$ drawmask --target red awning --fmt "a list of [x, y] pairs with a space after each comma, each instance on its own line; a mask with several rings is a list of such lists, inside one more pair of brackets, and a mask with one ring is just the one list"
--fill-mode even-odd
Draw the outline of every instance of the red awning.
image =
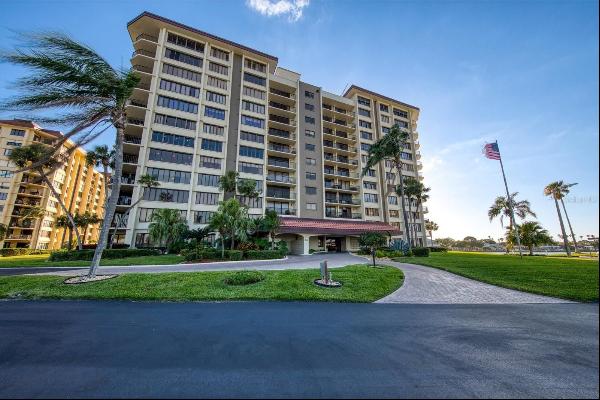
[[378, 232], [383, 234], [398, 235], [402, 233], [399, 229], [384, 222], [359, 221], [345, 220], [334, 220], [288, 217], [282, 217], [280, 220], [280, 225], [278, 233], [304, 233], [328, 235], [359, 235], [366, 232]]

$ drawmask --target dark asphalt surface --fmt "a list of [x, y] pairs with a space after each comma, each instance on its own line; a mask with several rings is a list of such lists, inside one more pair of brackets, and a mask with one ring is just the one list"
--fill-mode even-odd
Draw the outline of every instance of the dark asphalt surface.
[[0, 306], [0, 397], [251, 397], [255, 398], [298, 397], [488, 397], [598, 397], [598, 304], [446, 305], [286, 303], [168, 303], [37, 301], [1, 301]]
[[64, 271], [72, 271], [81, 270], [81, 267], [17, 267], [15, 268], [0, 268], [0, 276], [9, 276], [31, 274], [38, 273], [42, 273]]

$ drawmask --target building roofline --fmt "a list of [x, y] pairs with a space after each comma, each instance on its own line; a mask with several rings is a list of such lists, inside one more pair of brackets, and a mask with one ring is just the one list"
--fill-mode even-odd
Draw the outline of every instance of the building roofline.
[[385, 99], [389, 101], [404, 105], [404, 106], [415, 109], [419, 111], [420, 111], [419, 107], [400, 101], [370, 90], [361, 87], [353, 84], [344, 92], [343, 96], [346, 97], [347, 94], [354, 89], [365, 92], [374, 96], [377, 96]]
[[274, 61], [277, 63], [279, 58], [268, 54], [221, 37], [200, 30], [192, 27], [147, 11], [144, 11], [136, 17], [127, 23], [128, 27], [137, 21], [145, 17], [151, 18], [165, 23], [173, 25], [178, 27], [201, 35], [206, 36], [212, 39], [220, 41], [233, 46], [256, 54]]

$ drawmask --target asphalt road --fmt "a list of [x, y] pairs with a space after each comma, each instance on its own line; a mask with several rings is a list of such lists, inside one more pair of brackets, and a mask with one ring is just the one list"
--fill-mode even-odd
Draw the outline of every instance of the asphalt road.
[[168, 303], [37, 301], [1, 301], [0, 306], [0, 397], [247, 397], [262, 398], [291, 397], [569, 397], [598, 397], [598, 304], [445, 305], [289, 303]]

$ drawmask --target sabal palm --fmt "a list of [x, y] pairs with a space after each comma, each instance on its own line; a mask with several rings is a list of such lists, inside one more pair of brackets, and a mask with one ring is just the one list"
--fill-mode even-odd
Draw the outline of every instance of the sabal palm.
[[404, 179], [402, 173], [403, 167], [402, 158], [402, 154], [408, 142], [409, 137], [407, 132], [401, 131], [398, 125], [394, 125], [388, 133], [371, 145], [365, 166], [361, 172], [364, 177], [370, 169], [382, 162], [389, 162], [394, 167], [399, 178], [398, 193], [400, 197], [407, 242], [411, 243], [411, 238], [406, 210], [404, 190]]
[[559, 191], [560, 196], [559, 199], [561, 203], [570, 232], [573, 240], [574, 246], [576, 252], [578, 251], [577, 246], [577, 241], [576, 236], [574, 233], [570, 219], [568, 215], [564, 201], [564, 197], [570, 193], [570, 188], [578, 184], [579, 183], [570, 183], [572, 184], [564, 183], [562, 180], [557, 182], [560, 184]]
[[237, 189], [241, 195], [245, 196], [249, 198], [256, 198], [260, 196], [261, 191], [257, 188], [256, 181], [249, 179], [239, 179], [237, 183]]
[[224, 192], [224, 199], [226, 200], [230, 198], [235, 194], [237, 186], [238, 176], [239, 176], [238, 172], [231, 170], [227, 170], [224, 175], [220, 177], [219, 182], [219, 186], [220, 190]]
[[76, 215], [74, 218], [78, 226], [83, 229], [82, 244], [84, 244], [87, 236], [87, 231], [90, 225], [95, 225], [103, 221], [96, 214], [86, 211], [85, 213]]
[[[558, 217], [562, 235], [563, 242], [568, 256], [571, 255], [569, 243], [561, 213], [559, 205], [557, 200], [562, 200], [565, 194], [564, 191], [565, 189], [563, 181], [557, 181], [549, 184], [544, 188], [544, 195], [552, 197], [554, 201]], [[567, 189], [567, 194], [568, 192], [568, 186]]]
[[269, 237], [271, 242], [271, 249], [274, 249], [274, 241], [275, 233], [280, 225], [280, 220], [278, 215], [276, 211], [272, 210], [267, 210], [264, 217], [261, 222], [261, 228], [269, 233]]
[[77, 231], [77, 226], [73, 216], [67, 208], [62, 198], [48, 177], [48, 174], [52, 172], [57, 168], [64, 163], [64, 158], [62, 154], [56, 155], [53, 147], [39, 143], [34, 143], [30, 145], [18, 147], [12, 150], [9, 159], [18, 167], [22, 170], [31, 169], [39, 174], [40, 177], [59, 204], [65, 215], [68, 219], [75, 234], [79, 250], [83, 249], [80, 237]]
[[528, 216], [536, 217], [536, 214], [531, 210], [531, 206], [529, 200], [523, 200], [517, 201], [518, 192], [515, 192], [510, 195], [510, 199], [504, 196], [498, 196], [488, 211], [488, 216], [491, 223], [495, 218], [499, 217], [500, 219], [501, 226], [504, 227], [504, 217], [509, 218], [509, 229], [512, 229], [513, 223], [510, 208], [510, 204], [512, 203], [515, 216], [524, 219]]
[[153, 212], [150, 225], [149, 226], [149, 236], [152, 241], [161, 245], [164, 243], [166, 248], [169, 248], [170, 244], [182, 238], [187, 229], [187, 223], [181, 215], [180, 210], [170, 209], [158, 209]]
[[113, 161], [114, 155], [114, 151], [110, 150], [108, 146], [104, 145], [100, 145], [102, 146], [97, 146], [86, 154], [86, 163], [97, 168], [102, 167], [103, 174], [104, 178], [104, 185], [105, 199], [108, 199], [109, 195], [108, 190], [109, 185], [108, 178], [108, 170], [110, 166]]
[[[68, 244], [67, 246], [68, 250], [71, 250], [72, 244], [72, 239], [73, 227], [70, 222], [68, 217], [65, 215], [61, 215], [56, 217], [53, 223], [53, 227], [60, 229], [64, 229], [68, 230], [69, 237], [68, 238]], [[63, 235], [62, 244], [61, 246], [64, 245], [64, 233]]]
[[530, 255], [533, 255], [533, 249], [534, 247], [546, 244], [551, 244], [554, 242], [546, 229], [545, 229], [536, 221], [526, 221], [516, 227], [516, 229], [512, 231], [507, 231], [507, 242], [513, 245], [516, 243], [516, 237], [515, 232], [518, 228], [521, 244], [528, 247]]
[[[40, 116], [38, 120], [74, 126], [64, 137], [63, 141], [77, 136], [76, 145], [82, 145], [88, 143], [112, 126], [116, 128], [115, 153], [111, 195], [106, 203], [104, 218], [98, 244], [87, 276], [94, 277], [107, 241], [108, 232], [114, 215], [119, 195], [122, 171], [124, 132], [126, 121], [126, 105], [141, 78], [132, 70], [117, 70], [91, 48], [61, 34], [33, 35], [27, 38], [21, 47], [14, 51], [1, 56], [0, 60], [30, 69], [31, 73], [16, 82], [21, 93], [16, 97], [8, 100], [3, 107], [23, 111], [54, 110], [57, 116], [53, 118], [44, 118]], [[45, 161], [40, 160], [39, 166]]]
[[229, 218], [225, 214], [222, 208], [222, 205], [220, 205], [218, 210], [212, 216], [209, 223], [209, 228], [219, 233], [221, 244], [221, 248], [222, 254], [221, 258], [224, 258], [225, 244], [225, 235], [227, 234], [228, 224]]
[[433, 231], [437, 231], [439, 229], [439, 225], [433, 221], [429, 220], [426, 220], [425, 223], [425, 228], [428, 233], [429, 233], [431, 242], [433, 243], [432, 235]]
[[[404, 180], [404, 187], [405, 185], [404, 193], [408, 200], [410, 205], [412, 199], [416, 199], [416, 209], [418, 213], [422, 203], [428, 200], [430, 188], [424, 186], [424, 184], [417, 179], [412, 177], [406, 177]], [[415, 229], [415, 219], [409, 207], [409, 217], [412, 221], [411, 226]], [[415, 230], [414, 234], [414, 238], [416, 241], [416, 230]], [[397, 194], [400, 195], [398, 188], [397, 190]]]

